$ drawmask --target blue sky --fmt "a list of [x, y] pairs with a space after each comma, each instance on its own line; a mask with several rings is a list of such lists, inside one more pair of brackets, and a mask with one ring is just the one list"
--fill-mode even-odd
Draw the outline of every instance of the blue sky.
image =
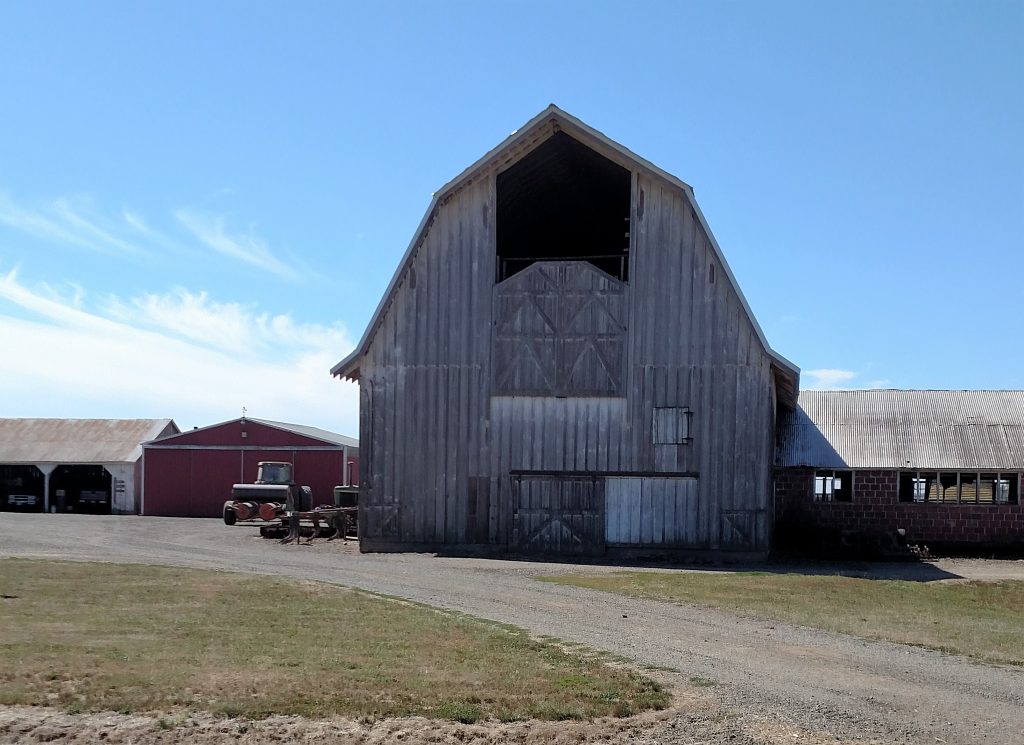
[[1024, 388], [1024, 2], [544, 2], [257, 3], [249, 2], [10, 2], [0, 4], [0, 410], [0, 416], [173, 417], [184, 428], [249, 414], [357, 433], [356, 387], [330, 378], [327, 369], [353, 348], [435, 190], [552, 101], [690, 184], [772, 346], [802, 368], [804, 387]]

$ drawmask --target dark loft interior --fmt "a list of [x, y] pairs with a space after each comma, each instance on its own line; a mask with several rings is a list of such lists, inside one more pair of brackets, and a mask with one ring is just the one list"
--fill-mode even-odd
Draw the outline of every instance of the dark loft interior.
[[566, 260], [586, 260], [620, 280], [628, 280], [628, 259], [631, 180], [629, 171], [590, 149], [563, 132], [558, 132], [520, 161], [497, 176], [497, 230], [498, 281], [504, 280], [537, 261]]

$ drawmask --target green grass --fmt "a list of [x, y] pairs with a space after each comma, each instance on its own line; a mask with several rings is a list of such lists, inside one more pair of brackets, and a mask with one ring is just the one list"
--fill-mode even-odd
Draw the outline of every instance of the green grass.
[[519, 629], [325, 584], [254, 576], [146, 566], [0, 559], [0, 594], [11, 597], [0, 599], [0, 704], [51, 705], [68, 711], [209, 712], [256, 719], [272, 714], [295, 714], [315, 718], [337, 715], [378, 718], [413, 714], [469, 722], [491, 717], [508, 721], [533, 717], [555, 719], [621, 715], [668, 705], [669, 697], [659, 684], [631, 670], [608, 665], [587, 650], [568, 652], [554, 643], [535, 640]]
[[567, 575], [541, 578], [550, 582], [573, 585], [631, 596], [719, 608], [785, 622], [966, 655], [983, 661], [1024, 665], [1024, 581], [934, 583], [888, 580], [873, 580], [834, 576], [765, 573], [619, 572], [600, 576]]

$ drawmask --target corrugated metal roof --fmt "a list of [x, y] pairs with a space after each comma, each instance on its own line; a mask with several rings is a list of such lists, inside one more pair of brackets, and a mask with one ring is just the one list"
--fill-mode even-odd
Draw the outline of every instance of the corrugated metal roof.
[[171, 419], [13, 419], [0, 419], [0, 463], [53, 463], [70, 464], [135, 462], [141, 455], [141, 443], [159, 437], [170, 427], [170, 433], [178, 433], [178, 428]]
[[281, 429], [287, 430], [302, 435], [335, 443], [353, 448], [358, 448], [358, 440], [354, 438], [310, 426], [287, 423], [268, 420], [257, 419], [249, 417], [250, 420]]
[[980, 469], [1024, 470], [1024, 391], [855, 390], [851, 391], [800, 391], [797, 409], [785, 419], [777, 454], [777, 465], [833, 468]]

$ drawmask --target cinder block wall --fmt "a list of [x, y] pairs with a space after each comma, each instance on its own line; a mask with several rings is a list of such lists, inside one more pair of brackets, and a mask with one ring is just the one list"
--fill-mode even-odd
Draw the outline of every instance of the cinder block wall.
[[1001, 545], [1017, 545], [1024, 549], [1024, 506], [1019, 498], [1017, 504], [983, 505], [898, 502], [898, 472], [889, 470], [855, 471], [852, 502], [813, 502], [813, 483], [814, 469], [792, 468], [775, 471], [775, 523], [777, 535], [787, 536], [793, 531], [802, 531], [819, 527], [828, 533], [893, 533], [899, 528], [906, 530], [906, 540], [913, 543]]

